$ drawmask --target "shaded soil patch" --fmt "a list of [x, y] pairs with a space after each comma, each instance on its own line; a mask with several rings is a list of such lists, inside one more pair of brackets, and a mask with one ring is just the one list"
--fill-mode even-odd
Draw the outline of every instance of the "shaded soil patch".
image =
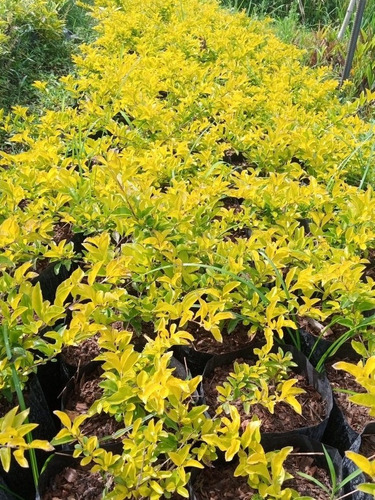
[[80, 414], [85, 413], [96, 400], [102, 396], [103, 389], [99, 387], [99, 384], [102, 379], [100, 377], [103, 372], [101, 367], [99, 364], [90, 374], [83, 373], [79, 380], [75, 380], [73, 388], [68, 393], [66, 397], [66, 410], [75, 411]]
[[[194, 483], [194, 490], [197, 500], [213, 500], [230, 499], [246, 500], [254, 498], [257, 492], [248, 485], [246, 477], [234, 477], [233, 475], [238, 463], [235, 461], [223, 466], [207, 468], [202, 471]], [[302, 495], [310, 496], [316, 500], [329, 500], [329, 496], [320, 488], [313, 483], [298, 476], [297, 471], [304, 472], [319, 480], [328, 487], [330, 487], [330, 478], [328, 473], [325, 469], [317, 467], [314, 462], [314, 457], [310, 455], [303, 454], [289, 456], [284, 463], [284, 468], [295, 477], [283, 483], [283, 489], [290, 488], [297, 490]], [[292, 453], [298, 453], [297, 449]]]
[[[148, 342], [148, 338], [152, 340], [156, 339], [157, 333], [155, 330], [155, 326], [153, 322], [141, 322], [137, 328], [129, 324], [125, 325], [125, 330], [133, 332], [133, 336], [131, 342], [134, 346], [136, 351], [141, 352]], [[115, 328], [114, 323], [112, 326]]]
[[237, 464], [235, 463], [231, 463], [225, 466], [216, 468], [212, 467], [204, 469], [199, 475], [194, 484], [194, 488], [197, 500], [214, 500], [229, 499], [244, 500], [251, 499], [257, 492], [249, 487], [246, 477], [232, 477]]
[[39, 274], [40, 274], [48, 267], [50, 263], [50, 259], [46, 258], [44, 259], [38, 259], [36, 262], [35, 267], [35, 271]]
[[295, 449], [287, 458], [284, 464], [284, 468], [295, 477], [284, 482], [284, 487], [292, 488], [299, 492], [301, 496], [309, 496], [317, 500], [329, 500], [330, 496], [325, 493], [321, 488], [312, 482], [299, 476], [297, 472], [302, 472], [316, 479], [325, 485], [329, 490], [331, 486], [329, 473], [323, 468], [318, 467], [315, 463], [313, 454], [303, 454], [298, 455], [298, 449]]
[[337, 370], [333, 368], [333, 361], [326, 364], [326, 373], [332, 387], [335, 400], [340, 409], [341, 409], [349, 424], [355, 431], [361, 433], [366, 423], [375, 420], [369, 416], [369, 408], [352, 403], [349, 399], [350, 395], [342, 390], [362, 393], [366, 392], [364, 388], [357, 383], [352, 375], [342, 370]]
[[76, 367], [83, 366], [94, 360], [100, 353], [100, 348], [98, 342], [99, 335], [95, 335], [90, 338], [85, 340], [76, 346], [69, 346], [64, 348], [61, 353], [62, 359], [65, 363], [71, 366]]
[[249, 162], [247, 160], [245, 156], [242, 152], [238, 152], [238, 154], [235, 150], [231, 149], [229, 149], [224, 152], [223, 160], [224, 162], [234, 166], [241, 166], [245, 167], [249, 166]]
[[235, 212], [233, 213], [238, 213], [243, 212], [243, 209], [242, 204], [244, 200], [243, 198], [238, 198], [230, 196], [227, 196], [221, 199], [222, 204], [223, 202], [223, 207], [227, 210], [232, 210]]
[[371, 458], [375, 460], [375, 435], [373, 434], [363, 434], [361, 440], [360, 453], [367, 458], [373, 457]]
[[235, 243], [238, 239], [242, 238], [243, 239], [249, 239], [251, 236], [252, 232], [250, 228], [246, 227], [241, 227], [243, 228], [232, 229], [227, 232], [224, 236], [224, 241], [231, 241]]
[[[317, 390], [310, 385], [304, 376], [291, 372], [289, 377], [298, 379], [297, 386], [305, 390], [306, 393], [296, 396], [302, 407], [302, 415], [298, 415], [291, 406], [283, 402], [277, 404], [275, 408], [275, 413], [271, 414], [268, 409], [259, 404], [252, 405], [250, 408], [250, 414], [246, 415], [242, 403], [239, 399], [230, 404], [236, 406], [240, 414], [243, 428], [245, 428], [247, 424], [251, 419], [253, 415], [257, 415], [262, 421], [261, 432], [283, 432], [300, 428], [316, 425], [323, 421], [326, 416], [326, 411], [325, 402]], [[223, 385], [230, 373], [234, 371], [233, 362], [229, 365], [215, 368], [213, 377], [207, 378], [203, 381], [203, 385], [206, 402], [209, 406], [212, 413], [220, 406], [218, 399], [218, 393], [216, 386]], [[239, 363], [245, 361], [240, 359], [235, 360]]]
[[190, 321], [184, 329], [193, 335], [195, 340], [192, 342], [192, 346], [196, 351], [207, 352], [215, 354], [220, 354], [238, 350], [248, 344], [252, 341], [252, 337], [249, 337], [248, 332], [248, 327], [240, 325], [232, 332], [229, 334], [222, 331], [223, 342], [219, 342], [213, 337], [212, 333], [197, 325], [191, 322]]
[[51, 480], [49, 490], [42, 496], [42, 500], [79, 500], [83, 499], [88, 500], [101, 500], [103, 497], [103, 491], [105, 488], [110, 489], [112, 485], [112, 480], [109, 476], [106, 481], [102, 477], [100, 473], [92, 473], [88, 470], [82, 469], [76, 469], [67, 467]]
[[54, 225], [54, 230], [53, 241], [57, 244], [59, 244], [62, 240], [66, 240], [67, 242], [71, 241], [74, 235], [72, 228], [72, 225], [69, 223], [63, 222], [59, 222]]
[[[82, 414], [86, 414], [94, 402], [101, 397], [103, 393], [103, 389], [99, 387], [99, 383], [103, 380], [99, 377], [102, 373], [102, 369], [99, 364], [89, 375], [83, 374], [81, 378], [75, 381], [73, 387], [68, 393], [65, 399], [65, 411], [69, 416], [71, 420]], [[104, 413], [96, 414], [84, 421], [80, 427], [83, 433], [88, 436], [96, 435], [99, 439], [111, 435], [124, 426], [113, 418]]]

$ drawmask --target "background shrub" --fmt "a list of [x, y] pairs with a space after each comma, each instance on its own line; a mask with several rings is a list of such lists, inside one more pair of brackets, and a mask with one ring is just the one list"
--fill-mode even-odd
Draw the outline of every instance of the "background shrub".
[[90, 20], [81, 6], [77, 4], [75, 0], [6, 0], [0, 4], [0, 66], [2, 70], [0, 77], [0, 107], [9, 110], [11, 106], [18, 104], [23, 105], [30, 105], [38, 99], [38, 94], [32, 83], [36, 80], [43, 80], [56, 81], [58, 77], [72, 70], [71, 56], [75, 51], [76, 44], [89, 37]]

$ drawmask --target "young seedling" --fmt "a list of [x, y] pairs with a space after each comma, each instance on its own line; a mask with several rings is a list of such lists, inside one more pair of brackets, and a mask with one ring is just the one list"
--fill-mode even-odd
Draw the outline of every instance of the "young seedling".
[[340, 492], [345, 485], [361, 474], [361, 470], [358, 469], [354, 471], [344, 479], [339, 482], [337, 476], [334, 464], [332, 459], [325, 446], [322, 444], [323, 451], [327, 462], [328, 470], [330, 476], [331, 488], [329, 488], [316, 478], [308, 474], [301, 472], [297, 472], [298, 475], [307, 480], [312, 482], [321, 489], [329, 496], [329, 500], [340, 500], [349, 496], [353, 494], [353, 492], [340, 496]]

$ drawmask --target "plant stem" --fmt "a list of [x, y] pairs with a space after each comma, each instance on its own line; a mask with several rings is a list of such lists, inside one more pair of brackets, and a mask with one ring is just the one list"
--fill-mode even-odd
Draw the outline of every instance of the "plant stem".
[[[12, 354], [10, 346], [7, 328], [7, 324], [4, 324], [2, 330], [3, 328], [3, 335], [4, 343], [6, 351], [7, 358], [11, 366], [12, 373], [12, 377], [21, 411], [27, 410], [17, 371], [14, 365], [12, 358]], [[29, 450], [32, 474], [36, 493], [36, 498], [39, 498], [38, 488], [39, 476], [38, 467], [37, 463], [35, 450], [31, 447]], [[28, 444], [31, 444], [33, 440], [32, 433], [30, 432], [26, 434], [26, 440]], [[25, 422], [28, 423], [28, 417]]]
[[360, 328], [371, 325], [375, 323], [375, 314], [362, 322], [358, 325], [350, 329], [328, 348], [326, 352], [322, 356], [319, 361], [316, 367], [316, 371], [320, 372], [327, 358], [333, 356], [346, 341], [353, 336], [354, 332]]

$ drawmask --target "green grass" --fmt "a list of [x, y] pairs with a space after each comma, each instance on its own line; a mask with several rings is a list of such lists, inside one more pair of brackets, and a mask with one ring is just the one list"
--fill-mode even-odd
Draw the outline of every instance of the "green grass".
[[[331, 68], [333, 77], [340, 81], [343, 70], [349, 42], [354, 15], [347, 29], [343, 40], [339, 43], [337, 36], [348, 6], [349, 0], [287, 0], [221, 0], [224, 6], [233, 10], [245, 10], [248, 15], [260, 19], [270, 16], [273, 20], [273, 27], [277, 36], [287, 43], [292, 43], [305, 50], [304, 62], [311, 67], [327, 66]], [[346, 88], [345, 96], [350, 99], [357, 96], [365, 89], [375, 90], [375, 44], [374, 40], [375, 28], [375, 0], [368, 0], [362, 22], [362, 28], [354, 58], [350, 81], [352, 85]], [[365, 112], [366, 118], [373, 119], [373, 113], [370, 109]]]
[[[279, 20], [296, 16], [299, 22], [306, 27], [314, 29], [328, 25], [334, 25], [338, 27], [343, 21], [349, 0], [249, 0], [221, 0], [226, 7], [247, 11], [249, 15], [260, 17], [270, 16]], [[364, 25], [369, 24], [373, 25], [375, 18], [375, 0], [368, 0], [367, 3]]]
[[[90, 42], [94, 37], [93, 22], [86, 9], [81, 6], [77, 0], [4, 0], [0, 5], [0, 64], [2, 70], [0, 76], [0, 107], [7, 112], [15, 105], [29, 106], [33, 112], [38, 114], [44, 107], [55, 108], [65, 102], [70, 103], [59, 78], [75, 70], [71, 58], [79, 49], [79, 45], [84, 42]], [[259, 18], [272, 17], [275, 32], [283, 41], [294, 44], [306, 50], [305, 63], [311, 66], [331, 66], [334, 76], [339, 79], [343, 69], [350, 32], [349, 28], [342, 43], [337, 42], [337, 33], [344, 17], [349, 0], [243, 0], [222, 0], [224, 6], [236, 10], [245, 10], [249, 16]], [[372, 41], [375, 30], [375, 0], [368, 0], [363, 21], [363, 29], [353, 68], [353, 87], [350, 92], [350, 97], [357, 95], [366, 88], [375, 89], [375, 45]], [[32, 86], [35, 80], [48, 81], [48, 92], [43, 94]], [[47, 14], [41, 12], [38, 18], [39, 4], [45, 7]], [[36, 6], [30, 14], [30, 2]], [[7, 37], [5, 43], [1, 38], [2, 33]], [[85, 0], [86, 4], [94, 0]]]
[[[68, 0], [58, 3], [41, 0], [41, 6], [45, 5], [46, 12], [38, 16], [38, 0], [35, 0], [35, 11], [29, 8], [25, 1], [6, 0], [0, 9], [0, 35], [4, 34], [7, 39], [0, 41], [0, 66], [2, 70], [0, 76], [0, 107], [7, 112], [15, 105], [29, 106], [35, 112], [47, 105], [51, 107], [57, 106], [62, 99], [63, 87], [58, 81], [60, 76], [73, 72], [72, 55], [78, 51], [79, 43], [88, 42], [93, 38], [93, 21], [82, 6], [78, 5], [75, 0]], [[48, 81], [49, 94], [43, 95], [31, 85], [36, 80]]]

